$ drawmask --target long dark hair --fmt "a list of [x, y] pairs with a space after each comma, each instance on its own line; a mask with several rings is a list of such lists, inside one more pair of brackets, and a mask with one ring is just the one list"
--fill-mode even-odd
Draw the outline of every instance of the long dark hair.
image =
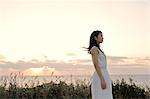
[[[95, 30], [97, 31], [93, 31], [90, 36], [89, 44], [88, 48], [86, 48], [89, 54], [91, 54], [90, 51], [90, 49], [94, 46], [98, 47], [99, 50], [103, 53], [103, 52], [100, 48], [99, 43], [98, 45], [94, 37], [98, 37], [99, 33], [103, 33], [99, 30]], [[84, 46], [84, 48], [85, 48], [85, 47]]]

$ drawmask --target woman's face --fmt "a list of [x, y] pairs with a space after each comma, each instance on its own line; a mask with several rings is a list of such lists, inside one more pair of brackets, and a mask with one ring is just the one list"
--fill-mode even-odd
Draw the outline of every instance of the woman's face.
[[104, 38], [103, 37], [102, 33], [100, 33], [99, 32], [98, 37], [94, 38], [96, 39], [98, 43], [102, 43]]

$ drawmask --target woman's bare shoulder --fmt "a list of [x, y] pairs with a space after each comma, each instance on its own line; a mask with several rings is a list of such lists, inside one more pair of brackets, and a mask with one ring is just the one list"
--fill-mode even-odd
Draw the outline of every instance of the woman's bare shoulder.
[[90, 50], [91, 54], [98, 53], [98, 48], [95, 46], [93, 46]]

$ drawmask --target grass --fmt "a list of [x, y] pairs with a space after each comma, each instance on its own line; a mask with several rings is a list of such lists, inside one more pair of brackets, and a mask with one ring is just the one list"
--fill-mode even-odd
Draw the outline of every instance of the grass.
[[[1, 77], [0, 92], [0, 99], [92, 99], [91, 96], [91, 86], [86, 80], [80, 81], [79, 80], [75, 82], [75, 84], [71, 82], [72, 83], [67, 83], [58, 78], [57, 77], [57, 81], [54, 81], [52, 80], [46, 83], [47, 82], [43, 82], [41, 85], [37, 78], [37, 76], [33, 77], [33, 79], [27, 82], [26, 77], [19, 73], [20, 74], [14, 74], [12, 72], [9, 78], [5, 77]], [[147, 86], [144, 88], [140, 86], [136, 85], [133, 79], [129, 78], [130, 82], [129, 85], [123, 78], [119, 81], [119, 80], [114, 81], [116, 82], [112, 82], [112, 86], [113, 94], [114, 99], [150, 99], [150, 88]], [[22, 78], [20, 79], [22, 80], [18, 80], [18, 77]]]

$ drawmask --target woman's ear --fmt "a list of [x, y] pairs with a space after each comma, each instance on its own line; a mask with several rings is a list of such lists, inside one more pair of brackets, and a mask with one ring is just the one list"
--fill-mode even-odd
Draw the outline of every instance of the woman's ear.
[[94, 39], [97, 40], [97, 38], [98, 37], [94, 36]]

